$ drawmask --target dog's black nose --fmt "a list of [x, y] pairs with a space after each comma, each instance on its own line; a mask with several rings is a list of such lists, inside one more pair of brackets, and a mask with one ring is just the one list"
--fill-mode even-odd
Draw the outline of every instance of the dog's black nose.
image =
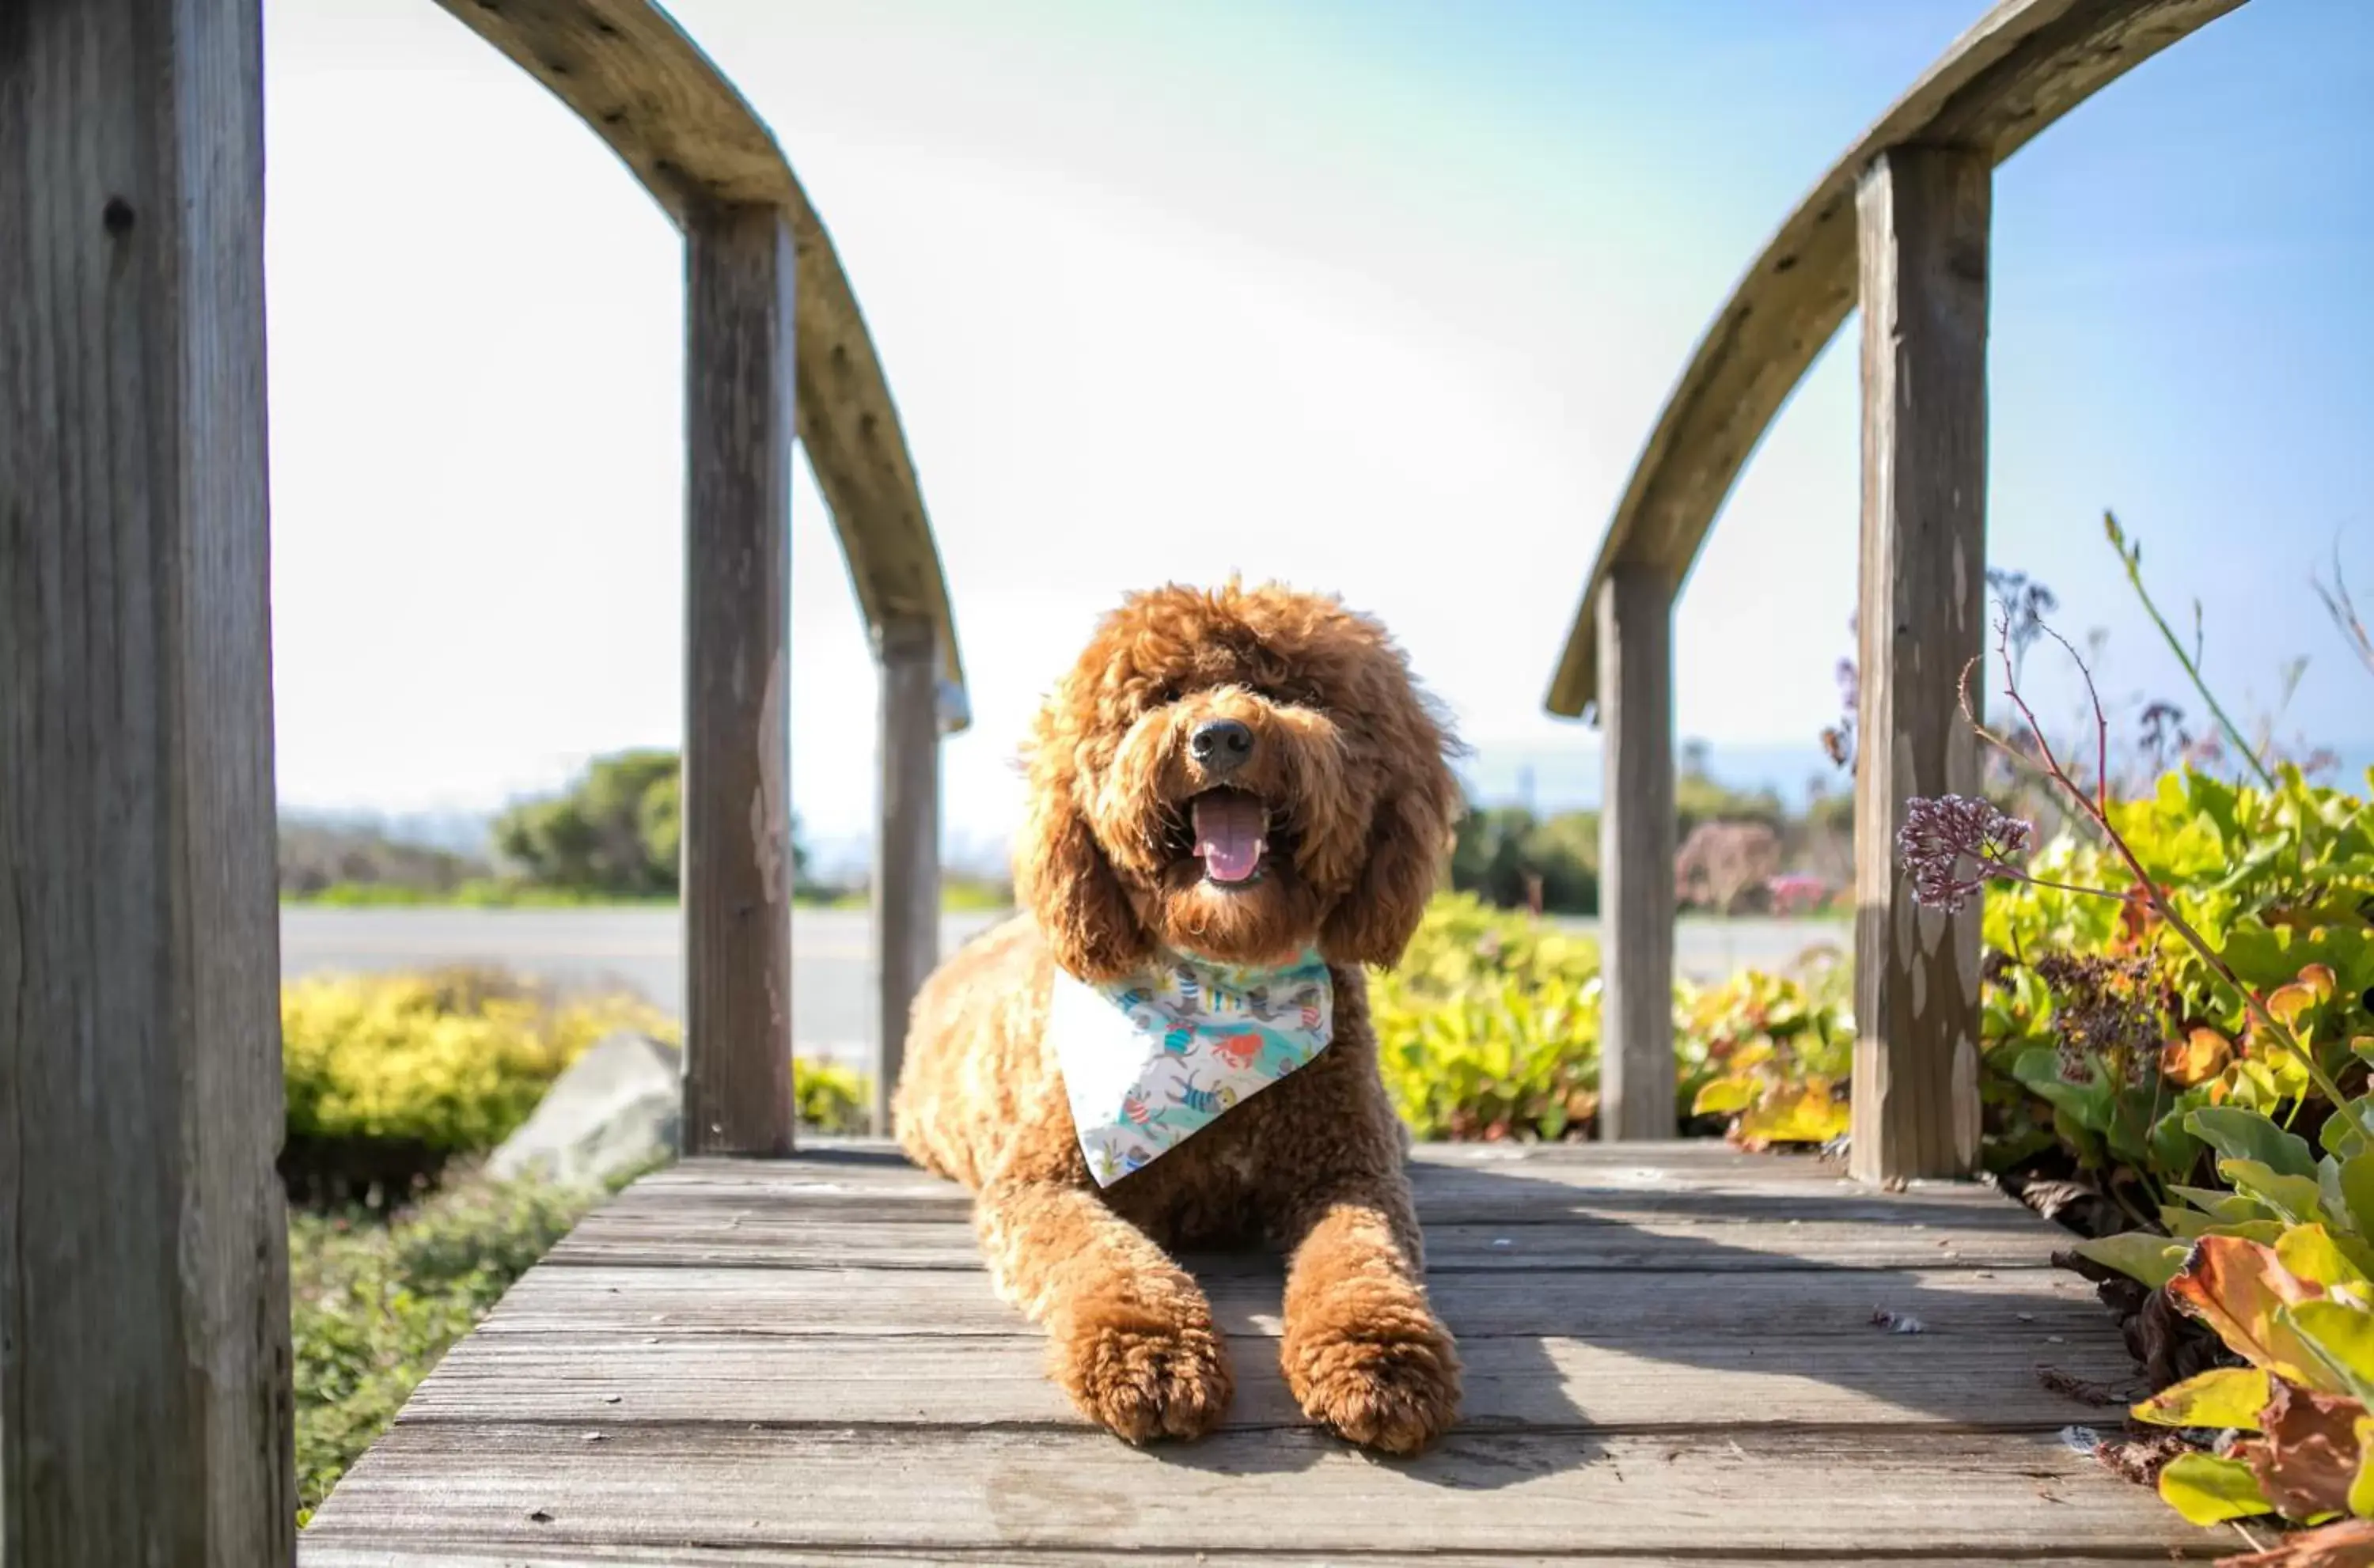
[[1208, 777], [1222, 777], [1233, 772], [1251, 756], [1255, 741], [1251, 728], [1239, 720], [1223, 719], [1208, 720], [1196, 726], [1189, 737], [1189, 752]]

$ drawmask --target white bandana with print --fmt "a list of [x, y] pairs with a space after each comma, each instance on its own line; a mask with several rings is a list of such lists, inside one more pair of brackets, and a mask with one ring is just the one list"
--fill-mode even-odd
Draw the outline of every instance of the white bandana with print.
[[1237, 966], [1168, 952], [1141, 972], [1113, 981], [1086, 982], [1057, 967], [1047, 1024], [1089, 1172], [1101, 1188], [1151, 1163], [1234, 1106], [1311, 1061], [1332, 1038], [1333, 987], [1329, 967], [1314, 951], [1284, 967]]

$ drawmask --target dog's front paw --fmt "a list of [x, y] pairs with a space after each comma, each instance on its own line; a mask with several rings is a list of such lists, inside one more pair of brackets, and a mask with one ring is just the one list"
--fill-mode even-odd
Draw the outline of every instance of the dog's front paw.
[[1330, 1324], [1296, 1334], [1290, 1328], [1283, 1349], [1284, 1369], [1290, 1387], [1305, 1413], [1352, 1442], [1390, 1454], [1406, 1456], [1420, 1454], [1456, 1422], [1461, 1400], [1461, 1370], [1453, 1342], [1445, 1329], [1423, 1307], [1415, 1305], [1368, 1322]]
[[1180, 1324], [1134, 1313], [1104, 1317], [1083, 1315], [1057, 1330], [1054, 1345], [1058, 1379], [1082, 1412], [1130, 1443], [1140, 1444], [1160, 1437], [1196, 1438], [1210, 1431], [1224, 1416], [1234, 1387], [1225, 1344], [1208, 1322]]

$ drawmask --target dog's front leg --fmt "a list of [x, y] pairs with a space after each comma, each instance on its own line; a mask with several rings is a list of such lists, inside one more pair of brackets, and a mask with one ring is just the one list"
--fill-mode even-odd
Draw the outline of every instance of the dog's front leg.
[[1446, 1432], [1457, 1419], [1462, 1373], [1452, 1340], [1428, 1305], [1422, 1280], [1422, 1243], [1405, 1179], [1396, 1171], [1339, 1177], [1306, 1188], [1287, 1217], [1286, 1238], [1292, 1248], [1284, 1302], [1283, 1367], [1290, 1388], [1305, 1413], [1354, 1442], [1393, 1454], [1417, 1454]]
[[1225, 1412], [1233, 1387], [1225, 1345], [1214, 1326], [1209, 1304], [1195, 1281], [1150, 1238], [1080, 1187], [1047, 1181], [994, 1183], [981, 1192], [976, 1207], [976, 1223], [999, 1292], [1050, 1330], [1051, 1374], [1083, 1413], [1134, 1444], [1162, 1436], [1196, 1437], [1211, 1429]]

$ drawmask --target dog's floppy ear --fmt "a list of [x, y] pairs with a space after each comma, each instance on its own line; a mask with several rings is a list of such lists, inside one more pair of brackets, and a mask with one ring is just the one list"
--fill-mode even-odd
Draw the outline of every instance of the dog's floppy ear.
[[1464, 804], [1463, 791], [1445, 756], [1457, 743], [1431, 721], [1421, 725], [1422, 743], [1404, 755], [1394, 776], [1388, 780], [1372, 816], [1365, 862], [1350, 888], [1337, 901], [1322, 925], [1322, 954], [1334, 964], [1390, 968], [1400, 961], [1440, 878], [1453, 829]]
[[1031, 761], [1028, 807], [1015, 857], [1017, 896], [1034, 917], [1060, 967], [1087, 981], [1116, 978], [1139, 967], [1151, 954], [1151, 947], [1114, 870], [1078, 808], [1076, 773], [1068, 755], [1054, 755], [1041, 743]]

